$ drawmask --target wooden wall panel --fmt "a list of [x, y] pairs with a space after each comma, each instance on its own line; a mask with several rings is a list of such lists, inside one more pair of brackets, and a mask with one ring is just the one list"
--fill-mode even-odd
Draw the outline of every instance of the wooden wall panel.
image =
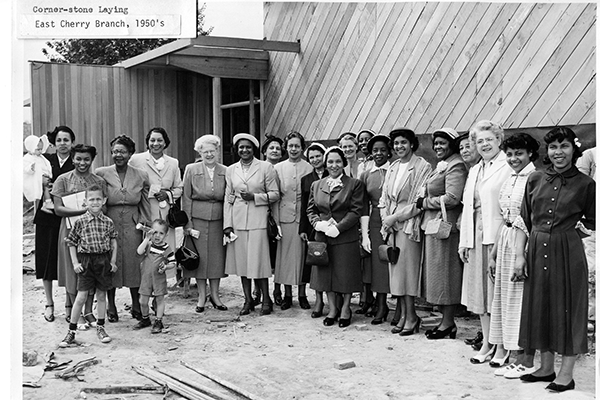
[[198, 136], [212, 132], [210, 78], [190, 72], [164, 69], [136, 69], [126, 70], [120, 67], [94, 66], [31, 62], [33, 130], [38, 134], [44, 133], [58, 125], [69, 125], [76, 133], [76, 142], [90, 144], [98, 147], [98, 155], [93, 168], [111, 163], [109, 147], [110, 140], [121, 134], [126, 134], [133, 138], [138, 152], [145, 151], [145, 136], [150, 127], [161, 126], [166, 129], [171, 140], [167, 153], [178, 158], [182, 166], [194, 161], [193, 145]]
[[492, 119], [511, 129], [595, 123], [595, 65], [596, 3], [434, 3], [430, 2], [366, 3], [278, 3], [265, 3], [264, 37], [271, 40], [301, 41], [301, 52], [297, 54], [270, 52], [270, 79], [266, 82], [264, 103], [266, 132], [282, 136], [291, 129], [298, 130], [309, 139], [329, 140], [346, 130], [356, 131], [365, 128], [385, 133], [398, 126], [408, 126], [420, 133], [429, 133], [440, 126], [450, 126], [463, 132], [479, 119]]

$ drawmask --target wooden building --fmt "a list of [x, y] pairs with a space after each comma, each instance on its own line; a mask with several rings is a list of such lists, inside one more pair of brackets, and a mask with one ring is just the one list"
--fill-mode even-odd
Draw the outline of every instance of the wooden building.
[[[465, 132], [476, 120], [491, 119], [511, 130], [527, 130], [541, 136], [550, 126], [565, 125], [573, 127], [586, 145], [595, 144], [595, 87], [596, 3], [488, 3], [445, 2], [333, 3], [277, 2], [264, 4], [264, 41], [207, 37], [177, 41], [113, 67], [100, 67], [32, 62], [32, 100], [34, 133], [40, 133], [65, 123], [91, 143], [101, 145], [119, 133], [131, 134], [142, 151], [144, 134], [153, 126], [165, 126], [173, 141], [170, 151], [183, 164], [193, 161], [193, 141], [202, 134], [213, 133], [223, 136], [225, 163], [234, 160], [226, 146], [235, 132], [248, 131], [262, 138], [265, 133], [281, 136], [295, 129], [311, 140], [329, 141], [343, 131], [367, 128], [387, 134], [393, 127], [406, 126], [423, 135], [445, 125]], [[108, 149], [101, 163], [108, 163]]]

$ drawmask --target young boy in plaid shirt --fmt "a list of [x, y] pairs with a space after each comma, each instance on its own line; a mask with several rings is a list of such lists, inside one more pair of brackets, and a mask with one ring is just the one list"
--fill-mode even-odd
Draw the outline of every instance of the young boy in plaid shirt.
[[77, 326], [77, 321], [88, 295], [88, 291], [96, 289], [96, 293], [98, 308], [97, 335], [102, 343], [109, 343], [111, 339], [104, 329], [106, 306], [106, 291], [112, 287], [112, 273], [117, 270], [116, 261], [117, 250], [116, 233], [113, 221], [102, 213], [102, 207], [107, 200], [100, 186], [93, 185], [86, 189], [86, 203], [87, 211], [74, 224], [68, 236], [65, 240], [69, 246], [70, 254], [75, 272], [78, 274], [77, 295], [72, 310], [68, 333], [59, 346], [66, 347], [74, 343]]

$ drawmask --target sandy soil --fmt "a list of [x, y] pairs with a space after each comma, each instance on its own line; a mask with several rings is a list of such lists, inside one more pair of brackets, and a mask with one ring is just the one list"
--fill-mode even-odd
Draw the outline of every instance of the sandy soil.
[[[337, 326], [325, 327], [320, 319], [310, 319], [310, 311], [300, 309], [295, 298], [293, 308], [285, 311], [277, 309], [271, 316], [260, 316], [257, 311], [243, 317], [237, 317], [243, 302], [239, 277], [228, 277], [222, 281], [221, 297], [230, 310], [221, 312], [210, 307], [202, 314], [194, 313], [197, 292], [193, 288], [189, 299], [184, 299], [180, 288], [170, 290], [164, 322], [168, 329], [162, 334], [151, 335], [149, 329], [135, 332], [131, 329], [135, 322], [125, 309], [129, 294], [127, 289], [117, 290], [117, 302], [120, 319], [117, 323], [107, 323], [107, 331], [114, 340], [108, 344], [99, 343], [94, 330], [79, 332], [77, 338], [84, 346], [63, 349], [57, 348], [68, 327], [64, 318], [64, 290], [55, 287], [56, 321], [47, 323], [42, 316], [45, 301], [41, 282], [32, 275], [23, 275], [23, 350], [37, 350], [40, 355], [53, 351], [59, 361], [71, 359], [75, 362], [95, 355], [102, 363], [84, 369], [85, 381], [56, 379], [53, 372], [46, 372], [39, 382], [40, 388], [23, 388], [23, 399], [75, 399], [84, 387], [105, 387], [111, 385], [141, 385], [154, 383], [132, 371], [132, 366], [158, 367], [193, 380], [207, 382], [197, 374], [181, 366], [180, 359], [207, 370], [264, 399], [460, 399], [555, 399], [560, 395], [546, 393], [544, 383], [527, 384], [495, 376], [488, 365], [471, 365], [468, 360], [475, 352], [463, 343], [463, 339], [474, 336], [478, 326], [478, 320], [458, 319], [458, 336], [456, 340], [428, 341], [422, 333], [404, 338], [390, 333], [390, 323], [377, 326], [370, 325], [370, 319], [355, 315], [350, 327], [341, 329]], [[566, 399], [594, 399], [595, 387], [595, 356], [587, 354], [578, 358], [575, 372], [576, 390], [561, 396]], [[89, 399], [160, 399], [161, 395], [87, 395]], [[353, 359], [357, 367], [344, 370], [334, 369], [334, 362]], [[356, 296], [352, 301], [355, 309], [359, 300]], [[32, 264], [30, 255], [24, 264]], [[168, 398], [178, 399], [178, 395], [172, 394]], [[423, 318], [428, 312], [418, 311]], [[171, 277], [169, 287], [176, 282]]]

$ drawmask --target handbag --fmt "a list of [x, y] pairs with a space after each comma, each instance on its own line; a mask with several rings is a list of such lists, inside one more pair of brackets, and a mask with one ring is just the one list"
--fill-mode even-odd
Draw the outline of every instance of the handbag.
[[378, 252], [379, 258], [381, 262], [385, 262], [393, 264], [396, 264], [399, 258], [400, 253], [400, 249], [396, 245], [396, 236], [394, 231], [393, 239], [394, 243], [393, 246], [387, 244], [389, 238], [392, 233], [388, 233], [383, 244], [378, 247]]
[[315, 241], [307, 241], [307, 250], [306, 255], [305, 264], [309, 265], [326, 266], [328, 265], [329, 261], [327, 249], [327, 245], [325, 242]]
[[182, 245], [175, 253], [175, 257], [178, 263], [186, 270], [196, 270], [199, 266], [199, 255], [193, 239], [189, 235], [185, 235], [184, 241]]
[[[184, 211], [180, 209], [179, 205], [176, 202], [170, 202], [170, 208], [167, 215], [167, 222], [171, 228], [181, 227], [186, 225], [188, 223], [189, 219], [187, 215]], [[170, 194], [169, 199], [172, 201], [172, 192], [170, 190]]]
[[268, 193], [267, 191], [268, 212], [267, 213], [267, 234], [270, 241], [276, 241], [279, 235], [278, 227], [276, 223], [272, 214], [271, 203], [270, 205]]
[[441, 240], [446, 239], [450, 236], [451, 229], [453, 224], [447, 221], [447, 215], [443, 196], [440, 197], [441, 210], [437, 217], [427, 222], [425, 230], [425, 234]]

